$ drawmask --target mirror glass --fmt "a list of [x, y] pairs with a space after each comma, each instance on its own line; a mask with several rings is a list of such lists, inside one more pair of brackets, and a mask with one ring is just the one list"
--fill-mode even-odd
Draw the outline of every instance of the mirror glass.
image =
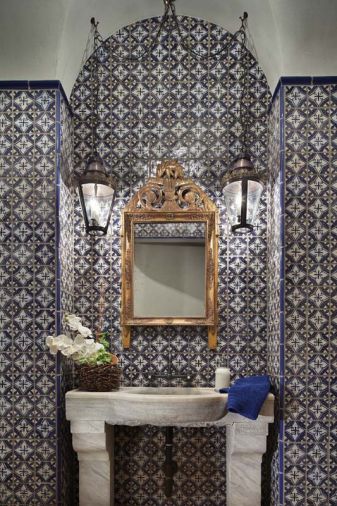
[[147, 222], [145, 223], [135, 223], [133, 228], [134, 238], [134, 256], [133, 269], [134, 317], [191, 317], [205, 317], [206, 313], [206, 222]]

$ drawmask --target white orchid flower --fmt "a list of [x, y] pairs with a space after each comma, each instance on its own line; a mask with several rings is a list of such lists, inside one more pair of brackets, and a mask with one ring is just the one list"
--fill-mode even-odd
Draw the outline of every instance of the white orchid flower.
[[83, 354], [85, 357], [89, 357], [95, 354], [101, 349], [103, 348], [103, 345], [99, 343], [94, 342], [94, 340], [92, 339], [87, 339], [85, 344], [83, 347]]
[[62, 355], [66, 356], [67, 357], [71, 357], [77, 350], [75, 351], [73, 347], [71, 346], [69, 346], [65, 348], [61, 350], [60, 350]]
[[54, 336], [47, 336], [46, 340], [46, 344], [48, 345], [53, 342], [54, 338]]
[[73, 345], [74, 341], [69, 337], [65, 335], [61, 335], [56, 337], [56, 339], [60, 339], [58, 341], [58, 345], [60, 352], [68, 347]]
[[80, 324], [76, 330], [84, 337], [88, 337], [93, 335], [92, 334], [91, 330], [87, 327], [84, 326]]
[[50, 352], [52, 355], [56, 355], [59, 350], [58, 345], [54, 336], [48, 336], [46, 339], [46, 344], [49, 348]]
[[81, 349], [81, 353], [83, 358], [87, 358], [94, 354], [94, 353], [91, 347], [90, 346], [86, 346]]
[[68, 338], [66, 337], [68, 336], [61, 334], [57, 336], [48, 336], [46, 339], [46, 343], [49, 347], [50, 344], [54, 344], [62, 342], [64, 338]]
[[64, 319], [65, 323], [69, 326], [70, 330], [76, 331], [81, 325], [81, 319], [77, 316], [73, 314], [67, 314]]
[[83, 355], [79, 352], [75, 352], [71, 357], [71, 358], [74, 362], [78, 361], [83, 358]]
[[65, 335], [60, 335], [55, 337], [53, 336], [48, 336], [46, 339], [46, 343], [49, 348], [51, 353], [54, 355], [56, 355], [58, 351], [67, 346], [72, 345], [73, 341]]
[[88, 338], [84, 339], [84, 344], [85, 346], [89, 346], [95, 343], [94, 339], [92, 338]]
[[70, 357], [75, 360], [75, 357], [80, 358], [83, 356], [83, 351], [87, 350], [86, 349], [86, 345], [85, 341], [87, 341], [80, 336], [76, 336], [75, 340], [68, 344], [69, 345], [64, 345], [60, 350], [63, 355], [69, 357]]
[[74, 344], [78, 345], [82, 345], [84, 344], [86, 340], [81, 334], [77, 334], [74, 339]]
[[64, 318], [64, 322], [72, 332], [74, 339], [64, 334], [61, 334], [57, 336], [48, 336], [46, 339], [46, 344], [49, 348], [50, 352], [55, 355], [59, 352], [66, 357], [70, 358], [75, 361], [85, 360], [92, 357], [94, 358], [100, 350], [104, 349], [103, 344], [95, 342], [90, 329], [82, 325], [79, 317], [73, 314], [66, 314]]

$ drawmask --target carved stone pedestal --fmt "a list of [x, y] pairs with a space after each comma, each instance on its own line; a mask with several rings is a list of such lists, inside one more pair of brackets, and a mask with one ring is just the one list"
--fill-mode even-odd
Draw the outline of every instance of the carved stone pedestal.
[[227, 446], [226, 451], [226, 464], [227, 474], [226, 478], [227, 494], [227, 506], [260, 506], [261, 502], [261, 467], [262, 457], [266, 450], [266, 440], [268, 433], [268, 423], [260, 421], [245, 423], [234, 423], [226, 427]]
[[113, 453], [114, 448], [113, 431], [113, 426], [105, 424], [105, 421], [71, 421], [71, 427], [73, 447], [77, 453], [79, 462], [79, 492], [80, 506], [109, 506], [114, 504], [114, 499], [113, 495], [114, 491], [113, 462], [114, 458]]
[[[130, 420], [125, 413], [121, 417], [120, 408], [122, 392], [87, 393], [74, 390], [66, 394], [66, 407], [67, 417], [71, 422], [71, 429], [74, 449], [78, 455], [80, 472], [79, 476], [80, 506], [114, 506], [113, 492], [114, 488], [113, 465], [114, 454], [113, 425], [143, 425], [130, 416]], [[262, 456], [266, 450], [266, 440], [268, 433], [268, 424], [273, 422], [273, 409], [274, 399], [273, 395], [269, 394], [256, 421], [251, 421], [239, 415], [226, 413], [227, 395], [223, 395], [224, 409], [224, 417], [214, 422], [178, 423], [174, 426], [206, 427], [211, 426], [226, 426], [227, 434], [227, 484], [227, 506], [261, 506], [261, 466]], [[151, 412], [148, 413], [149, 419], [148, 424], [151, 424]]]

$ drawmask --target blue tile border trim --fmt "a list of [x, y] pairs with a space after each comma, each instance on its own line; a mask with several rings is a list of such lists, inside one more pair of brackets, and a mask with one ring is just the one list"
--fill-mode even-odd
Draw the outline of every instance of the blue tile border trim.
[[20, 80], [5, 80], [0, 82], [0, 89], [19, 90], [42, 89], [56, 89], [60, 91], [68, 107], [72, 116], [72, 110], [68, 100], [67, 96], [61, 83], [59, 80], [36, 80], [32, 81]]
[[337, 84], [337, 76], [318, 76], [312, 78], [312, 83], [313, 85], [328, 84]]
[[285, 193], [285, 149], [284, 140], [285, 106], [284, 87], [280, 88], [280, 236], [281, 251], [280, 258], [280, 291], [279, 295], [280, 299], [280, 347], [279, 351], [280, 369], [280, 390], [279, 394], [280, 422], [279, 445], [279, 493], [280, 505], [284, 504], [284, 416], [284, 385], [285, 363], [285, 309], [284, 305], [285, 291], [285, 280], [284, 275], [285, 271], [284, 267], [285, 263], [285, 209], [284, 205]]
[[[55, 177], [56, 206], [55, 221], [55, 241], [56, 263], [56, 335], [61, 334], [61, 270], [60, 247], [60, 209], [61, 189], [60, 185], [61, 173], [61, 126], [60, 122], [61, 116], [61, 91], [56, 93], [55, 124], [56, 163], [55, 170], [56, 170]], [[60, 413], [61, 399], [61, 358], [57, 353], [56, 366], [56, 503], [61, 501], [62, 489], [61, 450], [61, 441], [60, 437], [61, 425]]]
[[270, 107], [273, 102], [278, 94], [280, 87], [286, 85], [309, 85], [332, 84], [337, 84], [337, 76], [285, 76], [280, 78], [275, 88], [274, 92], [272, 96]]
[[282, 85], [293, 85], [291, 84], [298, 85], [308, 85], [312, 84], [313, 77], [309, 76], [287, 76], [279, 78]]

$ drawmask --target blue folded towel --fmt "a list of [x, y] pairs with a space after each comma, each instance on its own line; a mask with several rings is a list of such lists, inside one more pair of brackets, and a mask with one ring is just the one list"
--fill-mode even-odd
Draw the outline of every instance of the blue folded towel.
[[229, 412], [237, 413], [249, 419], [256, 420], [263, 404], [270, 390], [270, 383], [269, 376], [266, 375], [262, 376], [254, 376], [241, 378], [235, 381], [235, 382], [230, 388], [223, 388], [218, 391], [221, 393], [228, 393], [228, 398], [227, 407]]

